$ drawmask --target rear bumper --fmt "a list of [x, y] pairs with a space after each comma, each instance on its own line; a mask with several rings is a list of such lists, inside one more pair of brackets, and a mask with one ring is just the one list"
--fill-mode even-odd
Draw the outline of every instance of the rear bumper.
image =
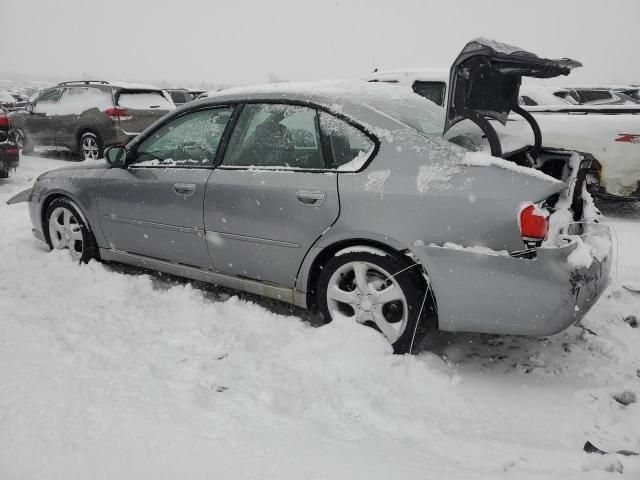
[[414, 249], [414, 253], [423, 264], [431, 280], [437, 304], [439, 328], [448, 331], [468, 331], [501, 334], [536, 335], [543, 336], [557, 333], [580, 321], [598, 299], [608, 285], [612, 259], [610, 231], [606, 228], [593, 232], [586, 232], [582, 239], [591, 247], [591, 263], [587, 266], [572, 266], [568, 257], [579, 247], [579, 240], [574, 239], [566, 244], [556, 247], [538, 249], [537, 257], [533, 259], [517, 258], [506, 255], [489, 255], [467, 250], [456, 250], [434, 246], [427, 246]]

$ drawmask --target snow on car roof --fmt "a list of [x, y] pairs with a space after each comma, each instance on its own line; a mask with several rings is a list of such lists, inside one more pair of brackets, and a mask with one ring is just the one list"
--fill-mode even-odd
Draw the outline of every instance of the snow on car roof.
[[108, 84], [112, 86], [129, 89], [143, 89], [158, 90], [162, 90], [162, 89], [153, 85], [146, 84], [142, 83], [131, 82], [117, 81], [108, 81]]
[[449, 73], [448, 69], [442, 68], [408, 68], [410, 69], [387, 70], [375, 72], [362, 79], [369, 82], [391, 82], [406, 85], [411, 85], [416, 81], [440, 81], [448, 83]]
[[[364, 102], [372, 99], [392, 101], [406, 101], [415, 104], [417, 97], [410, 88], [382, 83], [371, 83], [359, 80], [332, 80], [330, 81], [308, 82], [295, 82], [275, 83], [251, 86], [235, 87], [208, 93], [208, 100], [222, 101], [229, 100], [240, 100], [249, 98], [258, 99], [285, 99], [297, 101], [309, 101], [330, 107], [340, 104], [360, 105]], [[428, 100], [424, 101], [431, 104]]]

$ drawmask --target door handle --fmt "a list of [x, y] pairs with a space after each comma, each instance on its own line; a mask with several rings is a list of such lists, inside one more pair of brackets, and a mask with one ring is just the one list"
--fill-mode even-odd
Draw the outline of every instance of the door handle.
[[192, 196], [195, 191], [196, 186], [195, 184], [185, 183], [176, 183], [173, 187], [175, 193], [182, 196]]
[[306, 206], [321, 206], [325, 202], [327, 194], [325, 192], [317, 191], [304, 191], [300, 190], [302, 191], [298, 191], [296, 195], [299, 202]]

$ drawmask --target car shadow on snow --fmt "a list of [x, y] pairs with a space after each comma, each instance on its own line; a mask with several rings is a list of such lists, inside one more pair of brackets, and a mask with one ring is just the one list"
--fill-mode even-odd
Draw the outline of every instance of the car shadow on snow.
[[[531, 337], [470, 333], [432, 332], [415, 347], [413, 353], [418, 354], [427, 353], [439, 356], [453, 365], [482, 369], [489, 369], [501, 372], [514, 371], [521, 373], [530, 373], [552, 368], [548, 363], [560, 365], [566, 362], [576, 344], [588, 342], [587, 334], [582, 329], [572, 328], [567, 331], [552, 337]], [[325, 322], [319, 314], [287, 303], [219, 286], [129, 265], [116, 263], [110, 263], [105, 266], [115, 272], [130, 275], [146, 274], [150, 276], [153, 287], [159, 290], [166, 290], [175, 286], [189, 284], [200, 291], [205, 298], [213, 302], [223, 302], [234, 296], [259, 305], [273, 313], [298, 317], [304, 322], [314, 327], [321, 327]]]
[[295, 316], [312, 326], [317, 327], [326, 324], [319, 314], [304, 309], [287, 303], [213, 284], [190, 279], [130, 265], [118, 263], [104, 264], [109, 269], [124, 274], [135, 275], [146, 274], [150, 276], [153, 287], [159, 290], [166, 290], [174, 286], [189, 284], [200, 291], [207, 300], [214, 302], [223, 302], [234, 296], [246, 301], [257, 304], [276, 314], [288, 316]]

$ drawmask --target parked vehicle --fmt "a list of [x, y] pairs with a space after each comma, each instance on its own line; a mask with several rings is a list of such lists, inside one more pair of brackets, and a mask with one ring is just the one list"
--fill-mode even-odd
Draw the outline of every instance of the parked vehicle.
[[520, 103], [525, 106], [572, 105], [628, 105], [633, 106], [640, 104], [640, 100], [616, 88], [594, 87], [544, 87], [546, 86], [534, 87], [521, 87], [521, 92]]
[[11, 118], [7, 109], [0, 105], [0, 178], [7, 178], [11, 170], [15, 170], [19, 163], [19, 152], [15, 137], [15, 132], [12, 127]]
[[160, 89], [144, 85], [113, 83], [102, 81], [75, 81], [65, 82], [44, 91], [32, 102], [27, 104], [25, 110], [12, 113], [14, 127], [18, 133], [18, 138], [24, 153], [29, 153], [35, 149], [60, 151], [76, 153], [85, 159], [96, 159], [101, 157], [105, 147], [118, 144], [125, 144], [152, 123], [175, 107]]
[[22, 100], [19, 99], [13, 94], [7, 91], [0, 90], [0, 106], [7, 110], [11, 111], [16, 109], [16, 105]]
[[[509, 99], [517, 105], [508, 105], [515, 114], [508, 118], [503, 115], [493, 117], [484, 113], [480, 115], [491, 128], [489, 140], [499, 134], [503, 139], [503, 143], [511, 146], [508, 153], [517, 154], [518, 150], [530, 144], [543, 145], [549, 149], [581, 152], [585, 158], [585, 167], [588, 190], [592, 195], [611, 200], [637, 201], [640, 197], [640, 105], [578, 105], [578, 99], [573, 97], [571, 89], [527, 87], [522, 89], [518, 98], [521, 108], [517, 104], [518, 100]], [[378, 72], [366, 77], [366, 81], [388, 83], [409, 86], [416, 93], [440, 105], [451, 106], [453, 92], [448, 89], [449, 78], [444, 70], [415, 70]], [[564, 168], [564, 164], [556, 159], [551, 163], [538, 161], [536, 166], [548, 172]], [[489, 49], [492, 42], [481, 39], [470, 44], [485, 45]], [[498, 156], [508, 156], [495, 148], [495, 138], [491, 150]], [[451, 71], [451, 78], [455, 76], [460, 67], [456, 62]], [[517, 52], [523, 49], [506, 46]]]
[[166, 91], [170, 96], [173, 102], [176, 106], [180, 106], [193, 100], [195, 97], [192, 93], [185, 89], [168, 89], [164, 91]]
[[[434, 329], [532, 335], [552, 335], [579, 321], [607, 286], [610, 267], [610, 239], [606, 231], [590, 248], [597, 225], [581, 223], [585, 211], [581, 190], [539, 172], [486, 156], [479, 157], [442, 138], [443, 118], [441, 108], [406, 89], [358, 82], [275, 85], [225, 90], [174, 111], [126, 145], [107, 148], [106, 161], [51, 171], [40, 176], [27, 196], [34, 234], [53, 249], [68, 249], [73, 261], [103, 260], [121, 262], [247, 291], [320, 311], [327, 320], [356, 322], [378, 329], [398, 352], [409, 352], [420, 337]], [[547, 235], [549, 210], [564, 214], [572, 204], [574, 216]], [[498, 92], [485, 107], [493, 109], [503, 101]], [[555, 71], [566, 68], [546, 60], [541, 64]], [[494, 84], [470, 85], [485, 91]], [[520, 67], [531, 59], [514, 57]]]

